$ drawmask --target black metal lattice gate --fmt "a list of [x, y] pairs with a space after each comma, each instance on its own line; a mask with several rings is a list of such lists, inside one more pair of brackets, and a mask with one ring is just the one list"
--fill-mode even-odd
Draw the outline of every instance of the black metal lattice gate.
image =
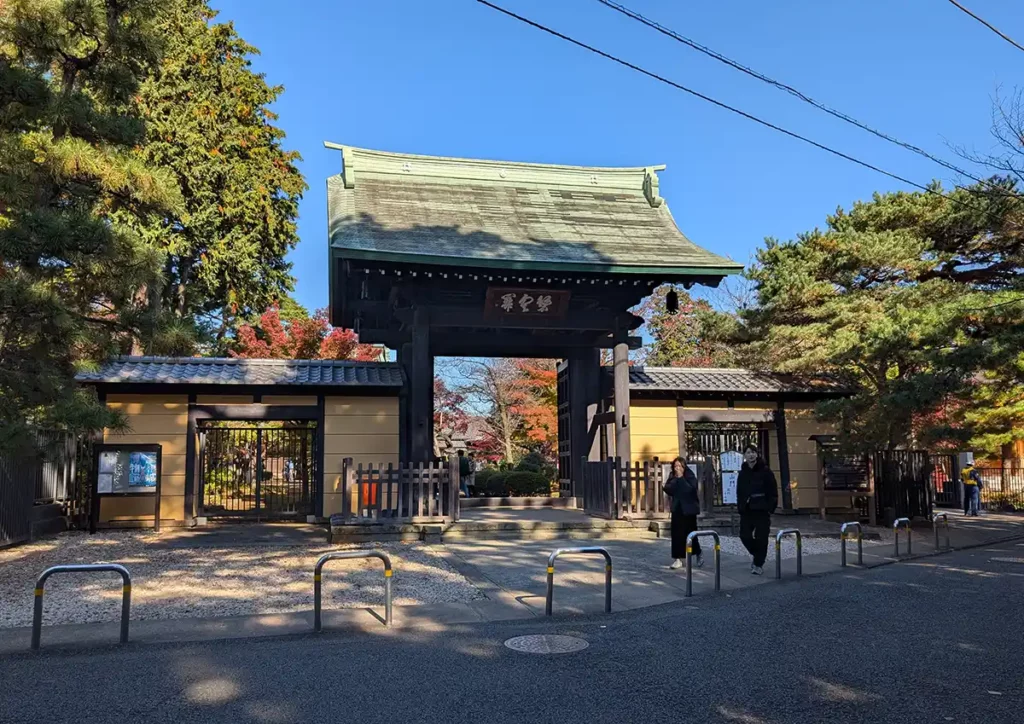
[[319, 491], [317, 469], [317, 431], [314, 423], [282, 423], [277, 427], [221, 423], [198, 428], [199, 472], [199, 515], [206, 517], [269, 519], [302, 519], [315, 513]]

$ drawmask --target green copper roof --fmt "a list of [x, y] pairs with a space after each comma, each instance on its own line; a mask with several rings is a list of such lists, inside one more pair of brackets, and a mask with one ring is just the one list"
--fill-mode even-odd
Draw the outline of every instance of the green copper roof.
[[342, 151], [344, 171], [328, 179], [329, 238], [334, 253], [351, 258], [530, 270], [716, 276], [738, 273], [742, 265], [702, 249], [682, 234], [658, 191], [657, 167], [613, 168], [560, 166], [400, 154], [326, 144]]

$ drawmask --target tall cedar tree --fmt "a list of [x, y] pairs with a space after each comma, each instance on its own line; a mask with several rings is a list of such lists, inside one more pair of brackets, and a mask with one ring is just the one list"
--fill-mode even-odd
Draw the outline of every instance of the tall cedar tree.
[[[238, 36], [231, 23], [213, 23], [216, 14], [205, 0], [172, 0], [165, 4], [157, 26], [166, 40], [162, 60], [141, 85], [134, 104], [146, 124], [146, 139], [137, 152], [138, 158], [148, 164], [170, 169], [184, 193], [184, 205], [177, 214], [152, 214], [137, 228], [144, 238], [165, 254], [161, 294], [149, 295], [154, 314], [169, 314], [181, 321], [175, 326], [186, 331], [194, 319], [222, 340], [244, 320], [256, 317], [293, 287], [286, 255], [297, 243], [296, 221], [299, 201], [306, 186], [296, 165], [300, 155], [282, 148], [285, 133], [274, 125], [277, 116], [269, 109], [282, 91], [251, 69], [251, 58], [259, 51]], [[188, 352], [188, 335], [166, 335], [146, 342], [150, 350], [167, 353]]]
[[93, 429], [116, 422], [95, 400], [75, 387], [73, 376], [77, 359], [96, 359], [137, 333], [137, 290], [155, 284], [161, 260], [138, 236], [113, 223], [111, 218], [170, 213], [180, 201], [174, 182], [127, 151], [141, 141], [142, 128], [137, 119], [112, 109], [125, 108], [154, 56], [153, 0], [10, 0], [0, 5], [0, 271], [0, 447], [11, 448], [29, 444], [31, 427], [64, 427], [76, 431]]
[[[769, 239], [748, 274], [757, 287], [757, 305], [743, 314], [746, 358], [765, 368], [802, 373], [833, 373], [856, 393], [850, 398], [821, 405], [820, 413], [837, 422], [850, 445], [864, 450], [917, 444], [922, 421], [949, 428], [947, 416], [934, 414], [952, 400], [977, 394], [982, 404], [999, 405], [1008, 388], [985, 385], [990, 374], [1008, 380], [1019, 367], [1022, 311], [1020, 284], [1024, 246], [1021, 199], [1009, 179], [992, 179], [990, 183], [951, 192], [882, 194], [828, 217], [825, 230], [816, 229], [786, 243]], [[958, 435], [969, 438], [981, 425], [962, 416]], [[1021, 430], [1020, 408], [1015, 419], [998, 420], [1000, 428]]]

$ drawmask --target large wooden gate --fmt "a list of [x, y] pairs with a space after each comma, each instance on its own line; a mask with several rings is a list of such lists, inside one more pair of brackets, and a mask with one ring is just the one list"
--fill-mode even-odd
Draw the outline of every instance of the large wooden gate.
[[914, 450], [877, 451], [873, 456], [873, 469], [877, 518], [891, 522], [894, 518], [927, 518], [931, 516], [933, 503], [931, 485], [933, 466], [927, 451]]

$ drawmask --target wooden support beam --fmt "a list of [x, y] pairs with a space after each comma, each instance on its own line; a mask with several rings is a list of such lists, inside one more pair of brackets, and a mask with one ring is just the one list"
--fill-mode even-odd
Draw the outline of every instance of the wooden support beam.
[[627, 466], [631, 460], [630, 433], [629, 421], [630, 417], [629, 375], [628, 344], [623, 341], [615, 345], [613, 353], [614, 405], [616, 436], [616, 445], [615, 454]]
[[427, 310], [418, 308], [412, 334], [410, 376], [410, 462], [427, 462], [433, 460], [433, 419], [432, 400], [433, 378], [433, 359], [430, 349], [430, 337], [429, 316]]
[[775, 417], [778, 450], [782, 508], [788, 510], [792, 509], [792, 496], [790, 486], [791, 473], [788, 446], [785, 407], [785, 402], [779, 402]]

